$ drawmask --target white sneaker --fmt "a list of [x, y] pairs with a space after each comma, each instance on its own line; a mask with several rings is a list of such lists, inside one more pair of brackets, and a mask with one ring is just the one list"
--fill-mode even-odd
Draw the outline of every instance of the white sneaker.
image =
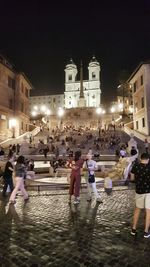
[[79, 204], [80, 203], [80, 199], [76, 198], [75, 200], [74, 198], [74, 204]]

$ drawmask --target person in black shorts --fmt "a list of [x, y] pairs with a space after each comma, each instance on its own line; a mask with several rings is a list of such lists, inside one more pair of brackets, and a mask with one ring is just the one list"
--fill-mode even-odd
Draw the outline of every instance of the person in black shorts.
[[141, 156], [141, 158], [140, 162], [136, 162], [133, 166], [131, 170], [131, 177], [130, 179], [135, 181], [136, 189], [136, 193], [135, 198], [136, 206], [134, 211], [133, 222], [131, 233], [132, 235], [136, 235], [136, 230], [139, 217], [141, 210], [141, 209], [145, 209], [146, 215], [145, 219], [145, 223], [144, 238], [149, 238], [150, 236], [150, 230], [149, 232], [150, 224], [150, 171], [149, 156], [147, 153], [143, 153]]

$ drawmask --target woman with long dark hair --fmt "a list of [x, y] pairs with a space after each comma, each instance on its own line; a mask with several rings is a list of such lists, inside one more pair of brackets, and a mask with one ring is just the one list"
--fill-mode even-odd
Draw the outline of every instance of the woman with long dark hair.
[[15, 198], [18, 191], [19, 190], [20, 190], [23, 196], [24, 200], [28, 200], [29, 196], [28, 198], [28, 193], [26, 191], [24, 187], [24, 180], [26, 173], [25, 159], [24, 156], [19, 156], [17, 160], [17, 162], [15, 166], [15, 178], [16, 184], [14, 189], [12, 193], [11, 194], [9, 201], [10, 204], [14, 204], [15, 202]]
[[71, 161], [69, 165], [70, 168], [72, 169], [70, 177], [70, 181], [69, 196], [69, 203], [71, 203], [71, 198], [73, 194], [74, 196], [74, 204], [79, 204], [80, 201], [79, 196], [80, 192], [81, 178], [81, 169], [83, 165], [84, 160], [81, 157], [81, 151], [76, 151], [75, 153], [74, 160]]

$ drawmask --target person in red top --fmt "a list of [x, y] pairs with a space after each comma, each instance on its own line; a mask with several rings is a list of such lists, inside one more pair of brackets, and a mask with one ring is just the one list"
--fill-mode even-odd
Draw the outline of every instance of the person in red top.
[[71, 203], [71, 198], [73, 194], [75, 198], [74, 200], [74, 204], [79, 204], [80, 201], [79, 197], [81, 181], [81, 169], [83, 165], [84, 161], [85, 160], [81, 158], [81, 151], [76, 151], [75, 153], [74, 160], [73, 160], [69, 163], [69, 167], [72, 169], [70, 177], [70, 181], [69, 196], [69, 203]]

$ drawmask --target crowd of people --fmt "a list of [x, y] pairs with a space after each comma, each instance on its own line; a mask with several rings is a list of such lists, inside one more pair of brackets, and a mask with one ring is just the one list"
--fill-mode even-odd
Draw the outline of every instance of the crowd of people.
[[[116, 154], [116, 157], [124, 158], [127, 156], [137, 156], [130, 169], [130, 179], [135, 181], [136, 191], [136, 206], [134, 214], [133, 223], [131, 234], [135, 235], [141, 208], [145, 208], [146, 214], [144, 237], [146, 238], [150, 237], [149, 229], [150, 225], [150, 175], [149, 150], [149, 146], [147, 141], [145, 141], [145, 152], [141, 156], [141, 160], [137, 159], [139, 153], [137, 147], [133, 145], [134, 146], [129, 147], [128, 143], [122, 143], [121, 136], [117, 135], [117, 131], [109, 131], [102, 130], [98, 135], [93, 131], [87, 128], [82, 128], [76, 129], [70, 126], [63, 130], [63, 132], [53, 131], [51, 136], [47, 136], [47, 143], [43, 142], [43, 140], [39, 140], [38, 145], [38, 153], [43, 154], [45, 159], [47, 159], [48, 152], [54, 154], [50, 161], [50, 165], [55, 173], [59, 167], [70, 169], [69, 194], [69, 204], [71, 204], [73, 199], [73, 204], [80, 204], [81, 172], [82, 168], [85, 172], [85, 177], [87, 185], [87, 193], [88, 191], [87, 201], [92, 201], [92, 191], [96, 202], [103, 203], [102, 199], [96, 187], [95, 172], [98, 168], [96, 160], [99, 156], [107, 151], [110, 154]], [[3, 175], [4, 182], [3, 191], [2, 193], [5, 198], [8, 186], [9, 186], [11, 195], [10, 193], [9, 203], [13, 205], [16, 201], [16, 195], [19, 190], [21, 191], [24, 201], [28, 200], [29, 196], [25, 188], [25, 180], [28, 171], [34, 171], [34, 160], [26, 160], [23, 155], [18, 155], [20, 150], [20, 144], [15, 145], [10, 145], [8, 153], [8, 159], [6, 163]], [[112, 195], [112, 181], [110, 177], [106, 177], [104, 182], [105, 190], [108, 195]], [[4, 157], [5, 151], [0, 146], [0, 157]], [[13, 183], [13, 174], [15, 177], [15, 186]], [[32, 142], [30, 139], [30, 145]]]

